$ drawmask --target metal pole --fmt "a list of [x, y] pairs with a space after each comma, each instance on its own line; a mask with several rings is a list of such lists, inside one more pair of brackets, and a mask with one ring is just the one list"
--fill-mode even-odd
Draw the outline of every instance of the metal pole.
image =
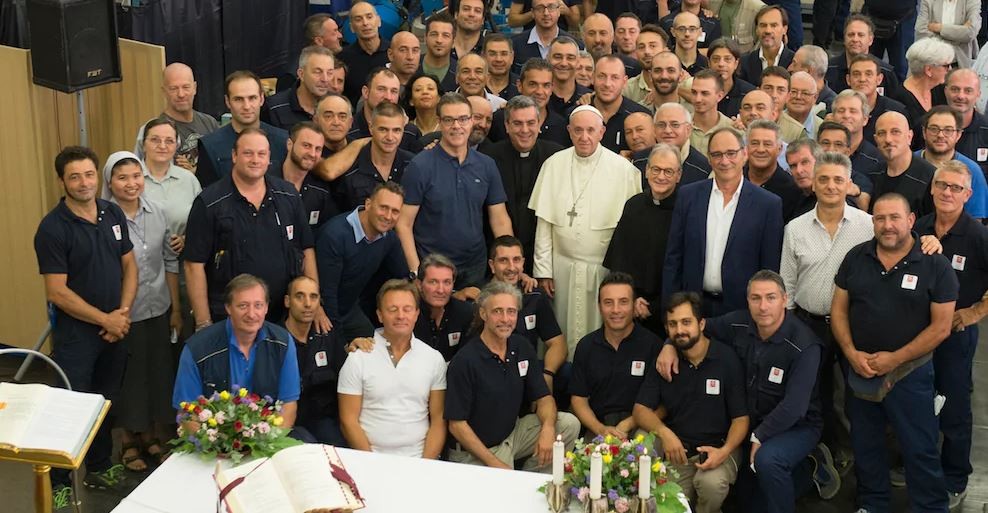
[[88, 147], [88, 138], [87, 121], [85, 103], [85, 99], [82, 91], [76, 91], [77, 107], [77, 111], [79, 131], [79, 145]]
[[[13, 379], [14, 382], [19, 382], [21, 381], [29, 366], [34, 358], [34, 353], [28, 353]], [[39, 337], [33, 348], [33, 352], [39, 352], [47, 339], [51, 332], [51, 325], [49, 322], [45, 329]]]

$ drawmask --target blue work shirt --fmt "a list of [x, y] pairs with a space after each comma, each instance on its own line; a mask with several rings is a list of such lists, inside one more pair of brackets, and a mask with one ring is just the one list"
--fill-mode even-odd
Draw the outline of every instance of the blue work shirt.
[[[968, 201], [964, 204], [964, 210], [970, 215], [975, 218], [981, 219], [988, 218], [988, 183], [983, 172], [977, 163], [960, 152], [955, 150], [953, 159], [961, 162], [968, 168], [971, 174], [971, 186], [972, 194]], [[916, 150], [913, 155], [923, 159], [923, 150]]]
[[[235, 385], [252, 391], [252, 377], [258, 340], [262, 340], [267, 336], [266, 329], [262, 328], [257, 334], [249, 352], [249, 356], [245, 358], [238, 345], [236, 337], [232, 330], [231, 320], [227, 319], [225, 323], [229, 351], [230, 381], [231, 387]], [[181, 402], [191, 402], [197, 400], [203, 391], [202, 379], [197, 365], [188, 346], [181, 353], [173, 394], [173, 407], [178, 409]], [[300, 395], [300, 379], [295, 345], [293, 340], [287, 344], [287, 349], [279, 378], [279, 389], [278, 396], [274, 398], [283, 402], [297, 401]]]

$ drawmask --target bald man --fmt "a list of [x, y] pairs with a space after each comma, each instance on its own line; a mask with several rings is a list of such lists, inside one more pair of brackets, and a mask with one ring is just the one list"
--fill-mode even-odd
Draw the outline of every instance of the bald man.
[[611, 19], [598, 12], [586, 18], [583, 25], [583, 35], [587, 51], [592, 55], [595, 61], [606, 55], [613, 54], [620, 58], [626, 69], [626, 75], [630, 78], [641, 74], [641, 66], [635, 58], [619, 53], [613, 53], [614, 35], [614, 26]]
[[387, 52], [390, 68], [398, 78], [403, 91], [409, 80], [415, 73], [420, 65], [421, 55], [421, 47], [418, 38], [410, 32], [406, 31], [402, 31], [397, 33], [393, 36]]
[[818, 124], [824, 120], [816, 115], [819, 92], [816, 80], [809, 74], [803, 71], [796, 71], [791, 76], [789, 97], [785, 107], [785, 112], [791, 117], [802, 124], [808, 134], [816, 134]]
[[[197, 93], [197, 86], [192, 69], [184, 63], [176, 62], [169, 65], [164, 69], [162, 79], [162, 92], [167, 104], [161, 115], [171, 120], [177, 128], [179, 143], [175, 156], [175, 163], [195, 173], [198, 159], [198, 139], [220, 128], [217, 120], [208, 114], [193, 109], [194, 100]], [[134, 153], [143, 159], [144, 124], [138, 128]]]
[[908, 200], [911, 211], [919, 218], [934, 211], [930, 186], [936, 168], [923, 159], [915, 156], [910, 147], [913, 135], [908, 119], [900, 113], [891, 111], [883, 114], [877, 119], [875, 129], [875, 140], [879, 151], [886, 161], [886, 166], [878, 169], [870, 175], [874, 188], [872, 197], [879, 198], [889, 192], [899, 193]]
[[483, 97], [490, 103], [492, 111], [496, 111], [506, 103], [504, 99], [487, 91], [486, 87], [488, 76], [488, 63], [483, 57], [474, 53], [470, 53], [463, 56], [456, 64], [456, 82], [459, 87], [457, 91], [467, 97], [476, 96]]
[[635, 112], [628, 115], [624, 121], [624, 132], [628, 147], [631, 153], [642, 151], [650, 148], [656, 144], [656, 135], [654, 129], [651, 114], [644, 112]]
[[535, 211], [537, 219], [533, 271], [543, 289], [553, 298], [556, 313], [569, 345], [569, 356], [571, 360], [577, 342], [585, 335], [601, 326], [601, 318], [596, 303], [597, 289], [607, 271], [602, 264], [611, 237], [627, 200], [642, 191], [640, 174], [631, 163], [601, 143], [605, 130], [603, 115], [596, 108], [587, 105], [578, 107], [569, 116], [569, 131], [574, 147], [562, 150], [547, 159], [542, 166], [529, 202], [529, 208]]

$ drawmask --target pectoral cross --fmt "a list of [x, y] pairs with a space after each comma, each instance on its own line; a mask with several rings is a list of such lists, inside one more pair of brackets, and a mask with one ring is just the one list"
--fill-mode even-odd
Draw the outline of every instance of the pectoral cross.
[[578, 215], [575, 209], [575, 205], [571, 208], [572, 209], [565, 214], [570, 217], [569, 218], [569, 227], [572, 227], [575, 218]]

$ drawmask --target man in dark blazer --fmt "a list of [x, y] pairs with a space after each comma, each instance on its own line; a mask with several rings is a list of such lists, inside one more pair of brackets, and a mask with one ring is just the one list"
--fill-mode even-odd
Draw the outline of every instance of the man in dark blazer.
[[794, 51], [785, 46], [783, 38], [789, 26], [788, 17], [785, 10], [777, 5], [770, 5], [761, 8], [756, 15], [755, 19], [757, 42], [756, 47], [742, 57], [738, 71], [740, 78], [756, 86], [760, 86], [763, 69], [773, 66], [789, 67], [794, 57]]
[[748, 281], [757, 271], [764, 269], [779, 271], [783, 234], [782, 204], [779, 197], [745, 180], [742, 172], [747, 156], [741, 134], [730, 128], [716, 129], [710, 136], [709, 153], [715, 179], [685, 185], [680, 190], [673, 214], [663, 271], [663, 297], [669, 297], [673, 292], [685, 290], [703, 293], [705, 317], [722, 315], [734, 310], [746, 308], [746, 289]]
[[532, 7], [533, 18], [535, 23], [534, 27], [512, 37], [512, 43], [514, 54], [514, 60], [512, 68], [513, 73], [520, 74], [523, 65], [531, 58], [547, 59], [549, 48], [553, 40], [560, 36], [569, 36], [578, 41], [579, 47], [583, 49], [582, 43], [573, 35], [559, 28], [558, 22], [560, 17], [559, 0], [532, 0]]

